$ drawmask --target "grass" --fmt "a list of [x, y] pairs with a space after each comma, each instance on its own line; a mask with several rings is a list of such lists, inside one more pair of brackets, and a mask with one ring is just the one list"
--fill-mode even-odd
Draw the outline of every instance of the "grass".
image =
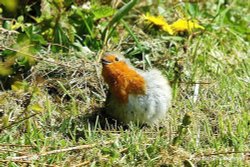
[[[1, 128], [0, 135], [0, 166], [22, 166], [26, 164], [36, 166], [175, 166], [250, 166], [250, 132], [249, 77], [250, 60], [249, 31], [246, 26], [250, 19], [249, 12], [244, 1], [234, 1], [228, 4], [212, 1], [198, 3], [197, 18], [202, 19], [206, 29], [188, 37], [170, 37], [162, 32], [158, 32], [153, 29], [142, 31], [143, 27], [139, 22], [135, 27], [132, 23], [122, 21], [125, 27], [121, 34], [118, 44], [109, 44], [110, 49], [120, 49], [128, 54], [136, 68], [150, 67], [149, 60], [152, 66], [159, 69], [170, 79], [174, 94], [172, 105], [167, 117], [159, 127], [139, 127], [132, 124], [126, 129], [115, 124], [106, 124], [100, 113], [105, 100], [105, 93], [107, 89], [100, 75], [101, 66], [95, 59], [95, 53], [71, 49], [67, 54], [60, 53], [56, 54], [45, 48], [37, 55], [41, 60], [32, 69], [26, 80], [28, 86], [14, 90], [0, 91]], [[9, 43], [13, 43], [15, 34], [1, 31], [1, 39], [9, 39]], [[165, 12], [167, 17], [173, 15], [177, 7], [175, 6]], [[190, 124], [185, 124], [184, 118], [188, 117]], [[7, 40], [1, 47], [5, 47], [9, 45]], [[140, 59], [140, 55], [144, 55], [145, 60]], [[186, 5], [184, 9], [190, 9]], [[137, 49], [136, 45], [142, 47]], [[132, 41], [136, 39], [136, 44]], [[177, 138], [179, 142], [174, 142]]]

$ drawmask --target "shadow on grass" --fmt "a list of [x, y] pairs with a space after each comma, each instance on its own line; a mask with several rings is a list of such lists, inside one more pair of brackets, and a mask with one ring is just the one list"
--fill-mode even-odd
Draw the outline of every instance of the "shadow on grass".
[[104, 109], [105, 108], [96, 108], [92, 113], [79, 115], [76, 117], [72, 118], [68, 118], [64, 120], [63, 121], [59, 126], [55, 127], [56, 128], [60, 130], [65, 136], [70, 138], [71, 139], [75, 139], [77, 142], [80, 138], [84, 139], [87, 139], [91, 134], [96, 133], [100, 133], [105, 131], [108, 132], [118, 132], [128, 130], [130, 126], [129, 125], [125, 125], [121, 123], [116, 120], [111, 118], [107, 115], [105, 114]]

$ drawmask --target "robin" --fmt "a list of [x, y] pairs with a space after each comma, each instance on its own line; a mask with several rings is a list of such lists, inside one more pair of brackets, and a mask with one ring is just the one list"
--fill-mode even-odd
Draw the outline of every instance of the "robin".
[[133, 67], [123, 56], [117, 53], [109, 52], [110, 53], [105, 53], [101, 60], [103, 65], [102, 74], [104, 81], [108, 84], [109, 88], [109, 93], [106, 100], [105, 112], [108, 115], [122, 123], [127, 124], [131, 122], [142, 124], [146, 124], [150, 125], [157, 124], [161, 119], [165, 118], [167, 111], [170, 106], [171, 100], [172, 99], [171, 88], [169, 84], [167, 79], [162, 75], [160, 71], [156, 69], [152, 69], [148, 71], [142, 71]]

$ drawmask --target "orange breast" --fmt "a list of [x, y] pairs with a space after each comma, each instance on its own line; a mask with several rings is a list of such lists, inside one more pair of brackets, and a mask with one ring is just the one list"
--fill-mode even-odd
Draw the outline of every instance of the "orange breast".
[[116, 96], [121, 103], [125, 103], [128, 102], [128, 95], [131, 94], [145, 94], [145, 89], [146, 91], [145, 85], [145, 81], [143, 77], [139, 75], [136, 71], [132, 69], [123, 62], [119, 62], [104, 66], [103, 69], [102, 74], [106, 83], [109, 85], [109, 88], [112, 94]]

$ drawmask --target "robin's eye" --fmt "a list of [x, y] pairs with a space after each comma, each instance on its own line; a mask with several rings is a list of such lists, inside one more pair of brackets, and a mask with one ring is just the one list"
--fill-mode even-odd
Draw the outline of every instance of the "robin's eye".
[[119, 58], [117, 57], [115, 57], [115, 61], [119, 61]]

